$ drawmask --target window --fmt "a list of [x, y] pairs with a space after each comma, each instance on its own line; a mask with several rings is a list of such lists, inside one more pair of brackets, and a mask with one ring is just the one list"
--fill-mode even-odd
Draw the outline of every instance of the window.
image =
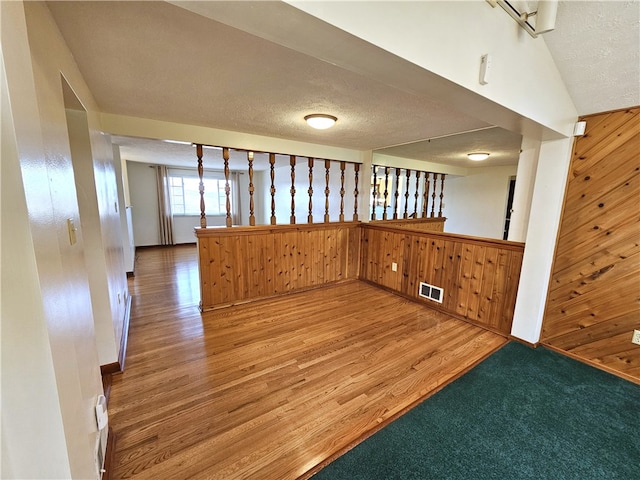
[[[200, 215], [200, 205], [199, 178], [195, 172], [179, 170], [170, 170], [169, 175], [171, 191], [171, 206], [173, 215]], [[226, 215], [226, 209], [225, 180], [223, 174], [216, 172], [206, 172], [203, 179], [204, 189], [205, 210], [207, 215]], [[233, 188], [232, 183], [230, 178], [230, 187]]]

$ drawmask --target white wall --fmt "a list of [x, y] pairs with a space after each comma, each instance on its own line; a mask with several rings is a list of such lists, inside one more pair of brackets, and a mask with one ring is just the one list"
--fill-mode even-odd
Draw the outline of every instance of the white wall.
[[[4, 61], [0, 57], [1, 115], [1, 154], [0, 175], [1, 209], [0, 244], [2, 299], [0, 306], [2, 325], [0, 367], [0, 387], [2, 392], [0, 478], [71, 478], [71, 473], [65, 438], [61, 407], [57, 400], [58, 394], [47, 325], [47, 320], [38, 278], [38, 269], [28, 213], [4, 68]], [[36, 451], [38, 456], [37, 462], [32, 458]]]
[[123, 254], [124, 268], [126, 272], [134, 272], [135, 250], [133, 235], [131, 217], [131, 210], [129, 202], [128, 181], [128, 175], [126, 162], [121, 159], [119, 145], [112, 145], [116, 180], [118, 187], [118, 192], [120, 221], [122, 234]]
[[131, 212], [133, 228], [133, 237], [135, 246], [147, 246], [160, 244], [160, 233], [158, 213], [158, 202], [155, 170], [149, 164], [127, 161], [127, 167], [129, 186], [129, 193], [131, 204]]
[[445, 232], [452, 233], [498, 239], [502, 239], [503, 235], [510, 178], [516, 175], [517, 166], [507, 166], [505, 167], [484, 167], [470, 168], [468, 176], [458, 177], [450, 177], [445, 179], [443, 215], [447, 217], [445, 224]]
[[[6, 72], [6, 84], [15, 132], [15, 153], [7, 156], [13, 170], [9, 178], [18, 179], [15, 169], [17, 157], [22, 178], [22, 189], [18, 184], [8, 189], [15, 215], [5, 216], [6, 196], [3, 188], [2, 233], [16, 229], [16, 242], [24, 243], [19, 249], [2, 256], [2, 275], [16, 273], [11, 282], [3, 281], [2, 443], [3, 453], [9, 453], [9, 461], [1, 469], [4, 478], [95, 478], [94, 449], [97, 436], [94, 405], [102, 390], [89, 288], [84, 260], [84, 236], [80, 227], [75, 245], [70, 244], [67, 223], [68, 217], [80, 224], [67, 131], [61, 79], [61, 71], [86, 108], [92, 150], [101, 166], [108, 170], [108, 158], [102, 156], [110, 146], [100, 133], [96, 105], [46, 6], [35, 2], [0, 2], [2, 51]], [[108, 285], [117, 285], [124, 273], [116, 268], [122, 257], [120, 238], [116, 246], [107, 235], [106, 248], [111, 250]], [[111, 202], [116, 187], [104, 186], [99, 201]], [[119, 222], [117, 215], [105, 213], [105, 225]], [[3, 133], [3, 174], [5, 170], [5, 138]], [[12, 285], [24, 286], [24, 291], [13, 291]], [[8, 352], [17, 355], [5, 363]], [[3, 117], [8, 115], [3, 101]]]
[[116, 301], [115, 310], [112, 309], [108, 280], [109, 276], [107, 270], [108, 266], [103, 241], [102, 226], [92, 156], [86, 113], [78, 110], [66, 109], [67, 124], [80, 219], [84, 240], [84, 258], [90, 289], [92, 311], [96, 334], [99, 363], [103, 365], [118, 362], [120, 337], [116, 338], [116, 331], [118, 326], [122, 308], [118, 308], [124, 300]]

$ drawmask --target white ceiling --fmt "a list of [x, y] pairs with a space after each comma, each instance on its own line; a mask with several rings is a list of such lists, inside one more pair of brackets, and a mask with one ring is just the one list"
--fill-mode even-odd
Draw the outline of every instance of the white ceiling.
[[[460, 165], [461, 154], [474, 150], [488, 150], [497, 164], [517, 163], [519, 137], [442, 104], [436, 99], [410, 93], [260, 38], [166, 2], [56, 2], [48, 5], [101, 110], [106, 112], [264, 135], [363, 150], [388, 148], [385, 153], [427, 160]], [[640, 104], [638, 19], [640, 3], [636, 2], [560, 2], [556, 31], [544, 36], [581, 114]], [[157, 163], [164, 153], [192, 152], [191, 147], [170, 146], [165, 143], [122, 138], [116, 139], [124, 158]], [[310, 130], [302, 121], [305, 114], [324, 111], [339, 116], [335, 127], [327, 131]], [[352, 42], [343, 41], [339, 47], [349, 51]], [[451, 136], [461, 132], [472, 132], [466, 135]]]
[[574, 1], [559, 1], [555, 30], [542, 36], [550, 51], [579, 114], [584, 115], [640, 105], [640, 4], [639, 0], [627, 1]]

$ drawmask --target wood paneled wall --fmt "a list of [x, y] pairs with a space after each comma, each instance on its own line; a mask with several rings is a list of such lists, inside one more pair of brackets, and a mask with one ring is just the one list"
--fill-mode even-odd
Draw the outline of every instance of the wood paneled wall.
[[195, 229], [199, 247], [201, 302], [202, 310], [304, 289], [351, 278], [357, 278], [360, 240], [359, 235], [359, 222], [270, 226], [264, 227], [203, 228]]
[[[522, 243], [483, 239], [431, 232], [417, 232], [380, 225], [364, 224], [362, 228], [362, 246], [360, 270], [360, 278], [425, 303], [431, 307], [436, 308], [505, 334], [510, 334], [524, 247]], [[420, 297], [418, 293], [420, 281], [445, 289], [442, 304]], [[392, 263], [397, 263], [397, 271], [392, 271]]]
[[631, 343], [633, 330], [640, 327], [640, 106], [631, 109], [583, 117], [587, 123], [586, 134], [576, 140], [569, 175], [565, 201], [542, 332], [542, 342], [598, 366], [640, 382], [640, 346]]

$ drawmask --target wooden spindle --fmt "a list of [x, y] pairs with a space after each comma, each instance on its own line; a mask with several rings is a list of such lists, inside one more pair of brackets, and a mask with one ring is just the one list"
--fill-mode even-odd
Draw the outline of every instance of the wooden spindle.
[[440, 176], [441, 182], [440, 190], [440, 194], [439, 198], [440, 198], [439, 208], [438, 217], [442, 217], [443, 201], [444, 196], [443, 189], [444, 191], [445, 174], [441, 174]]
[[312, 207], [313, 191], [312, 185], [313, 181], [313, 172], [314, 160], [312, 157], [308, 157], [309, 179], [309, 186], [308, 190], [309, 200], [308, 222], [309, 224], [313, 223]]
[[354, 180], [355, 184], [354, 195], [354, 210], [353, 221], [358, 221], [358, 198], [359, 192], [358, 188], [359, 172], [360, 165], [358, 164], [354, 164]]
[[329, 160], [325, 160], [325, 207], [324, 222], [327, 223], [329, 222], [329, 198], [330, 188], [329, 190], [330, 166], [331, 162]]
[[203, 148], [201, 144], [196, 144], [197, 164], [197, 168], [199, 179], [200, 206], [200, 224], [201, 228], [206, 228], [207, 224], [205, 211], [204, 190], [203, 175], [204, 173], [202, 156], [203, 158]]
[[414, 204], [413, 215], [412, 213], [413, 218], [418, 218], [417, 210], [418, 210], [419, 189], [420, 177], [421, 172], [420, 171], [416, 171], [416, 177], [415, 192], [414, 196], [415, 200]]
[[296, 224], [295, 209], [295, 196], [296, 192], [295, 185], [295, 174], [296, 158], [294, 155], [290, 155], [291, 179], [291, 186], [290, 190], [291, 198], [291, 207], [290, 224]]
[[390, 169], [389, 167], [385, 167], [385, 182], [384, 199], [383, 220], [387, 220], [388, 196], [388, 182]]
[[429, 172], [425, 172], [425, 180], [423, 196], [422, 218], [426, 218], [428, 215], [428, 197], [430, 185], [430, 176]]
[[229, 179], [230, 175], [229, 166], [229, 148], [225, 147], [223, 150], [224, 170], [225, 180], [225, 196], [226, 218], [226, 227], [231, 227], [232, 225], [231, 207], [230, 196], [230, 184]]
[[345, 168], [346, 164], [343, 160], [340, 163], [341, 178], [340, 201], [340, 206], [339, 221], [344, 223], [344, 197], [345, 191], [344, 187], [345, 175]]
[[254, 195], [253, 172], [253, 168], [254, 152], [250, 151], [247, 153], [248, 163], [249, 187], [248, 186], [249, 196], [249, 208], [250, 212], [249, 221], [250, 226], [255, 226], [254, 205]]
[[437, 177], [437, 173], [433, 173], [433, 185], [432, 202], [431, 215], [429, 216], [434, 217], [435, 215], [436, 192], [437, 184], [436, 186]]
[[376, 220], [376, 211], [377, 191], [378, 191], [377, 184], [377, 166], [373, 165], [373, 198], [372, 207], [371, 220]]
[[395, 176], [395, 197], [393, 213], [393, 218], [394, 220], [398, 219], [398, 207], [399, 189], [399, 185], [400, 169], [396, 167]]
[[271, 210], [270, 225], [276, 225], [275, 204], [275, 197], [276, 189], [274, 184], [275, 178], [275, 154], [270, 152], [269, 156], [270, 170], [270, 175], [271, 185], [270, 189], [271, 197]]
[[404, 196], [405, 196], [405, 204], [404, 208], [403, 219], [407, 219], [408, 217], [408, 204], [410, 193], [409, 194], [410, 182], [410, 178], [411, 170], [407, 169], [406, 172], [406, 188]]

